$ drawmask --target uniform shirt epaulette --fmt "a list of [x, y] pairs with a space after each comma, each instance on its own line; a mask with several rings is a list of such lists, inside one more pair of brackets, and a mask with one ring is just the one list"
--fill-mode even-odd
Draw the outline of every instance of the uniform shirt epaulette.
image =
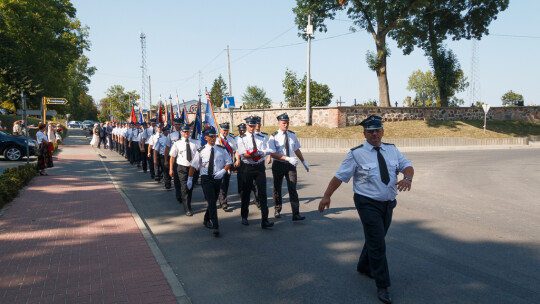
[[204, 149], [205, 146], [202, 146], [198, 148], [197, 151], [200, 152]]
[[269, 135], [267, 133], [263, 132], [258, 132], [265, 135]]
[[[264, 138], [264, 135], [261, 135], [262, 131], [261, 133], [257, 133], [256, 135]], [[264, 133], [263, 132], [263, 134], [264, 134]]]
[[240, 136], [240, 138], [242, 138], [246, 136], [245, 132], [244, 134], [238, 136]]
[[394, 144], [390, 143], [384, 143], [384, 142], [382, 143], [386, 145], [390, 145], [394, 146]]
[[363, 147], [363, 144], [360, 145], [356, 147], [352, 148], [351, 147], [351, 151], [355, 151], [353, 150]]
[[286, 130], [289, 132], [294, 134], [296, 133], [290, 130]]
[[278, 133], [278, 131], [275, 131], [272, 135], [272, 136], [276, 136]]

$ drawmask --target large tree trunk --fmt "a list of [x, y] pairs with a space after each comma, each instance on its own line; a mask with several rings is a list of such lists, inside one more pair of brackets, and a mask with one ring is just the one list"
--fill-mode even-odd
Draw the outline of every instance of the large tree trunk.
[[379, 84], [379, 106], [384, 107], [390, 107], [389, 89], [388, 85], [386, 63], [387, 55], [386, 50], [385, 39], [386, 37], [382, 34], [378, 34], [375, 40], [377, 52], [377, 56], [379, 64], [376, 72]]

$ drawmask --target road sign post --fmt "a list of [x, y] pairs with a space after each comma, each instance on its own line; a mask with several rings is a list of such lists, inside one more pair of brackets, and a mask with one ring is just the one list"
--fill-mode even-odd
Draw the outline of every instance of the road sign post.
[[484, 120], [484, 134], [486, 133], [487, 121], [487, 113], [489, 112], [490, 106], [489, 104], [484, 104], [482, 105], [484, 112], [485, 115]]

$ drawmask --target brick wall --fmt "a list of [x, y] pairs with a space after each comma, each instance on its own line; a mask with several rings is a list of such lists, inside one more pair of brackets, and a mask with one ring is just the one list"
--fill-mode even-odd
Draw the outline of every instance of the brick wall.
[[[382, 116], [384, 121], [427, 120], [482, 120], [484, 116], [483, 108], [470, 107], [429, 108], [413, 107], [314, 107], [312, 110], [312, 125], [334, 128], [357, 125], [361, 121], [370, 115], [377, 115]], [[285, 112], [290, 116], [292, 126], [303, 126], [306, 122], [306, 113], [305, 108], [284, 108], [280, 109], [248, 110], [234, 110], [234, 124], [237, 125], [250, 115], [257, 115], [262, 117], [262, 122], [264, 126], [277, 126], [277, 121], [276, 117]], [[526, 121], [540, 123], [540, 107], [492, 107], [489, 112], [488, 119], [497, 120], [511, 120]], [[215, 111], [215, 117], [218, 122], [230, 121], [230, 115], [228, 111]], [[194, 114], [189, 114], [190, 121], [194, 120]]]

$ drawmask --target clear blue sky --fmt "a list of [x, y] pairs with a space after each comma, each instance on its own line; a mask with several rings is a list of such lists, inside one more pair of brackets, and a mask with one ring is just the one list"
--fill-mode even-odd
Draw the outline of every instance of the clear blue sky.
[[[79, 20], [89, 27], [91, 51], [86, 53], [97, 70], [90, 85], [90, 93], [97, 102], [104, 97], [106, 89], [115, 84], [124, 86], [128, 90], [142, 91], [140, 32], [146, 33], [148, 73], [151, 77], [152, 101], [155, 105], [159, 97], [178, 94], [181, 99], [189, 100], [197, 98], [200, 83], [203, 93], [206, 86], [210, 90], [213, 81], [220, 73], [227, 82], [226, 54], [224, 50], [228, 44], [231, 50], [232, 92], [238, 101], [248, 85], [261, 86], [274, 103], [283, 101], [282, 82], [287, 67], [302, 77], [306, 71], [307, 46], [298, 35], [292, 11], [296, 1], [250, 1], [246, 0], [224, 1], [178, 1], [168, 0], [158, 1], [126, 0], [104, 1], [73, 0]], [[478, 42], [478, 69], [481, 100], [493, 106], [501, 106], [501, 96], [509, 90], [522, 94], [526, 104], [540, 104], [540, 59], [538, 55], [540, 47], [540, 27], [534, 25], [540, 10], [540, 1], [534, 0], [511, 1], [508, 9], [500, 14], [490, 27], [490, 34]], [[311, 71], [312, 80], [329, 85], [335, 99], [341, 97], [345, 104], [350, 106], [355, 98], [361, 103], [370, 99], [378, 99], [378, 84], [375, 72], [368, 69], [365, 60], [366, 51], [375, 49], [373, 39], [364, 31], [332, 38], [331, 37], [349, 33], [350, 21], [344, 12], [336, 20], [328, 22], [328, 33], [316, 33], [312, 44]], [[392, 104], [414, 94], [406, 89], [409, 75], [417, 69], [430, 70], [427, 58], [420, 49], [405, 57], [401, 50], [390, 40], [391, 55], [388, 61], [388, 79]], [[466, 75], [471, 79], [472, 41], [463, 40], [458, 42], [448, 41], [447, 46], [454, 51]], [[457, 95], [469, 104], [468, 92]], [[275, 48], [257, 49], [262, 46]], [[202, 76], [199, 82], [199, 70]]]

